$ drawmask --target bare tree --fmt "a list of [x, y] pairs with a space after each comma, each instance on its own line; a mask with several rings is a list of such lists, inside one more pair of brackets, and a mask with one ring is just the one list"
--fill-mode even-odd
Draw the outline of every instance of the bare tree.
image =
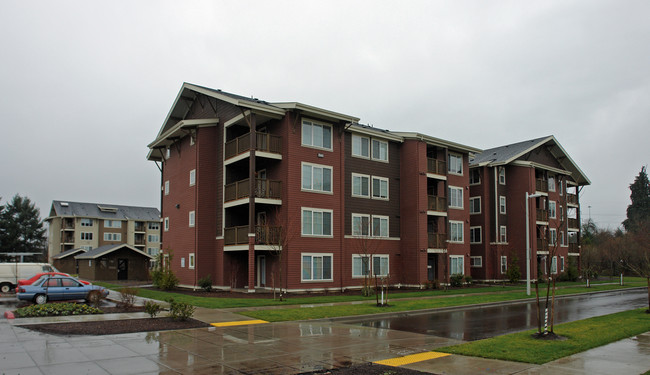
[[372, 258], [377, 248], [377, 241], [372, 239], [370, 225], [370, 221], [369, 217], [363, 216], [358, 216], [356, 222], [354, 217], [353, 220], [353, 227], [354, 247], [360, 258], [360, 266], [363, 279], [361, 292], [363, 296], [370, 296], [372, 293], [371, 268], [372, 270]]
[[648, 289], [648, 308], [647, 312], [650, 313], [650, 226], [650, 222], [638, 222], [636, 230], [626, 233], [620, 242], [619, 251], [620, 257], [623, 262], [623, 266], [640, 277], [646, 278]]
[[[293, 239], [300, 233], [296, 227], [296, 215], [292, 216], [288, 215], [286, 222], [282, 222], [280, 214], [280, 209], [276, 208], [272, 221], [265, 221], [256, 227], [256, 234], [257, 242], [268, 246], [270, 253], [276, 257], [277, 261], [277, 270], [279, 285], [279, 300], [284, 301], [284, 281], [283, 277], [284, 261], [284, 255]], [[275, 285], [274, 288], [274, 300], [275, 298]]]

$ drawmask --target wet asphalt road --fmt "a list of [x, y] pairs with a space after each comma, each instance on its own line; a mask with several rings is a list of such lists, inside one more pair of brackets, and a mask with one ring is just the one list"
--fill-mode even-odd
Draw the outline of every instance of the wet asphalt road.
[[[504, 334], [535, 328], [537, 324], [535, 302], [509, 305], [479, 308], [470, 308], [448, 312], [440, 312], [374, 320], [366, 320], [362, 322], [346, 321], [346, 323], [370, 327], [391, 329], [395, 330], [426, 334], [468, 341], [472, 341]], [[632, 291], [617, 291], [607, 293], [556, 299], [555, 304], [555, 324], [578, 320], [648, 306], [648, 290], [634, 290]], [[544, 320], [542, 300], [542, 322]]]

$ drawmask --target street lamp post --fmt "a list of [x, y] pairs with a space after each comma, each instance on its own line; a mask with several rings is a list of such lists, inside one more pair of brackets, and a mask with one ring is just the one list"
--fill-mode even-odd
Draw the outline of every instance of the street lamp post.
[[534, 194], [530, 195], [526, 190], [525, 195], [525, 212], [526, 220], [525, 218], [526, 234], [526, 288], [526, 292], [529, 297], [531, 294], [530, 261], [531, 262], [530, 236], [529, 231], [530, 233], [529, 204], [529, 198], [535, 198], [541, 196], [540, 194]]

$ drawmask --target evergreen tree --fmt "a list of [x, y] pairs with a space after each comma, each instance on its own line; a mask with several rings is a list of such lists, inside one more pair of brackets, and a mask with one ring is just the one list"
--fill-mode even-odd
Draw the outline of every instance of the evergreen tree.
[[622, 222], [627, 232], [634, 232], [641, 226], [643, 222], [648, 222], [650, 219], [650, 184], [645, 165], [641, 170], [639, 174], [635, 179], [634, 183], [630, 185], [631, 195], [630, 194], [631, 202], [627, 209], [627, 219]]
[[0, 253], [27, 252], [37, 253], [38, 252], [45, 254], [47, 244], [43, 223], [40, 219], [40, 211], [30, 199], [26, 197], [22, 197], [17, 194], [13, 197], [11, 202], [6, 204], [0, 211]]

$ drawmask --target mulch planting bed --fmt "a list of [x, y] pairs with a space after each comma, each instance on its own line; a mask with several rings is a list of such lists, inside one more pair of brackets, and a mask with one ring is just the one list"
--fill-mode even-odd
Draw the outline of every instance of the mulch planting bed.
[[209, 324], [193, 319], [189, 319], [185, 321], [175, 320], [168, 317], [162, 317], [160, 318], [124, 319], [120, 320], [98, 321], [71, 322], [61, 323], [35, 324], [22, 325], [21, 327], [45, 333], [60, 335], [105, 335], [140, 332], [172, 330], [209, 327]]

